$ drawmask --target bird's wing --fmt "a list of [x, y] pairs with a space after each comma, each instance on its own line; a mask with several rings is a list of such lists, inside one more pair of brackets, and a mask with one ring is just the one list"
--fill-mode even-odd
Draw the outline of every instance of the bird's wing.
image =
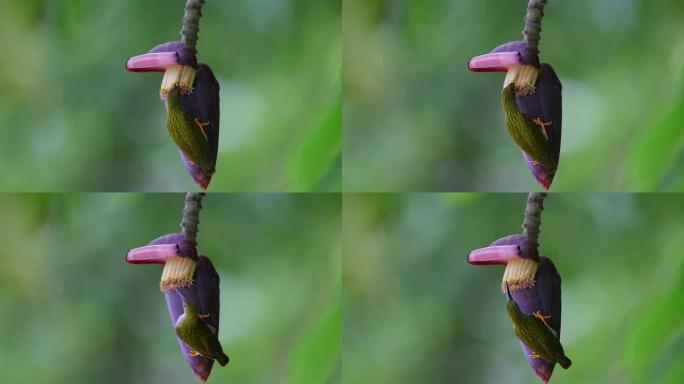
[[[534, 331], [528, 336], [531, 344], [527, 346], [542, 357], [550, 361], [554, 361], [552, 346], [549, 342], [550, 338], [555, 336], [554, 331], [542, 321], [536, 317], [532, 317], [532, 321], [534, 325]], [[554, 334], [554, 336], [550, 336], [549, 333]]]
[[212, 358], [214, 357], [212, 351], [216, 348], [213, 348], [213, 341], [217, 340], [217, 336], [203, 323], [201, 323], [197, 330], [201, 337], [197, 337], [197, 341], [198, 345], [196, 350], [204, 356]]
[[560, 337], [561, 321], [561, 279], [552, 261], [546, 257], [541, 257], [538, 269], [536, 283], [538, 290], [542, 308], [544, 313], [552, 316], [546, 321], [556, 336]]
[[203, 255], [199, 255], [198, 259], [194, 285], [199, 295], [201, 314], [209, 314], [209, 316], [203, 319], [204, 323], [212, 327], [215, 334], [218, 334], [220, 310], [220, 278], [209, 258]]

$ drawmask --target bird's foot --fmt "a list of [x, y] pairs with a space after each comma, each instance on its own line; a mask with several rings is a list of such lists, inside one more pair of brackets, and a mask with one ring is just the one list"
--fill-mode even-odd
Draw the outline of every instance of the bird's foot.
[[203, 131], [205, 128], [206, 127], [210, 125], [210, 122], [203, 122], [200, 120], [201, 119], [196, 117], [194, 120], [195, 124]]
[[197, 317], [203, 320], [210, 317], [210, 314], [208, 313], [206, 314], [200, 314], [196, 315], [199, 316]]
[[551, 318], [553, 316], [549, 315], [543, 315], [540, 310], [534, 311], [532, 315], [537, 318], [544, 322], [544, 323], [547, 327], [549, 326], [546, 320]]
[[208, 138], [204, 128], [210, 125], [210, 122], [202, 122], [199, 118], [195, 118], [194, 121], [197, 126], [200, 130], [206, 139], [208, 140]]
[[191, 350], [188, 354], [189, 357], [194, 357], [203, 356], [200, 353], [194, 350]]
[[539, 126], [541, 130], [542, 133], [547, 141], [549, 140], [547, 130], [547, 126], [553, 125], [551, 121], [545, 123], [540, 117], [536, 117], [538, 118], [533, 119], [533, 123]]
[[536, 353], [532, 352], [529, 356], [534, 359], [537, 359], [542, 357]]

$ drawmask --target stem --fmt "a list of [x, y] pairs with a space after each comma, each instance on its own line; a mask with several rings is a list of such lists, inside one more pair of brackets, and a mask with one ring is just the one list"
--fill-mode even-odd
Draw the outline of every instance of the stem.
[[205, 196], [205, 193], [187, 193], [185, 199], [185, 205], [183, 211], [183, 217], [180, 225], [182, 229], [182, 234], [196, 246], [196, 237], [198, 232], [199, 218], [199, 214], [202, 208], [202, 201]]
[[540, 231], [539, 227], [541, 223], [541, 213], [544, 211], [543, 202], [547, 195], [546, 193], [533, 192], [528, 194], [527, 203], [525, 211], [524, 223], [523, 224], [523, 234], [533, 241], [537, 245], [538, 236]]
[[539, 51], [538, 46], [540, 38], [542, 19], [544, 15], [543, 10], [548, 0], [529, 0], [528, 2], [527, 13], [525, 17], [525, 27], [523, 32], [524, 40], [528, 45], [529, 47], [538, 52]]
[[183, 26], [181, 32], [182, 39], [181, 41], [196, 50], [196, 45], [198, 38], [199, 26], [199, 22], [202, 15], [201, 10], [206, 0], [186, 0], [185, 11], [182, 21]]

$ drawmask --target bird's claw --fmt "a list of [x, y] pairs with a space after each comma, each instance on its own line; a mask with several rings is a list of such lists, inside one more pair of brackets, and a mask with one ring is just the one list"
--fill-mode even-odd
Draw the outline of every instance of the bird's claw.
[[196, 117], [194, 120], [197, 126], [202, 130], [204, 130], [204, 128], [210, 125], [210, 122], [203, 122], [199, 119], [201, 118]]
[[207, 141], [209, 140], [205, 131], [205, 127], [209, 126], [210, 124], [210, 122], [203, 122], [199, 119], [201, 118], [196, 117], [194, 120], [195, 123], [200, 130]]
[[546, 320], [551, 318], [553, 316], [549, 315], [543, 315], [540, 310], [534, 311], [532, 315], [537, 318], [544, 322], [544, 323], [547, 327], [549, 326]]
[[538, 118], [533, 119], [533, 123], [539, 126], [541, 130], [542, 133], [547, 141], [549, 140], [547, 131], [546, 130], [547, 126], [553, 125], [551, 121], [545, 123], [540, 117], [536, 117]]
[[196, 315], [199, 316], [197, 317], [203, 320], [210, 317], [210, 314], [208, 313], [206, 314], [200, 314]]
[[188, 354], [189, 357], [194, 357], [203, 356], [200, 353], [194, 350], [191, 350]]
[[537, 359], [542, 357], [536, 353], [532, 352], [529, 356], [534, 359]]

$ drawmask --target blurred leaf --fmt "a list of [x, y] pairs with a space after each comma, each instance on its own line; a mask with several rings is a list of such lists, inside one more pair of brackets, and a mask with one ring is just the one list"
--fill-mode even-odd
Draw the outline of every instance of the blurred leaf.
[[684, 272], [683, 270], [677, 285], [658, 298], [648, 300], [638, 311], [640, 315], [629, 333], [624, 355], [626, 365], [632, 367], [642, 380], [650, 382], [677, 383], [684, 382], [684, 331], [684, 307], [682, 299], [682, 292], [684, 292]]
[[300, 340], [292, 358], [292, 363], [288, 382], [292, 384], [321, 384], [328, 383], [335, 370], [340, 368], [340, 363], [342, 340], [341, 330], [342, 322], [341, 300], [335, 300], [328, 303], [327, 308], [319, 318], [308, 326], [308, 331]]
[[684, 97], [680, 97], [663, 119], [645, 131], [638, 141], [630, 161], [630, 180], [634, 185], [636, 190], [644, 191], [653, 190], [667, 190], [672, 189], [673, 184], [684, 180], [684, 175], [681, 171], [684, 163]]
[[288, 382], [292, 384], [321, 384], [333, 382], [336, 377], [341, 374], [342, 328], [342, 252], [337, 252], [332, 259], [331, 278], [325, 280], [330, 281], [330, 287], [325, 300], [316, 311], [319, 315], [306, 327], [307, 331], [300, 337], [293, 355], [291, 367], [288, 377]]
[[292, 189], [298, 191], [305, 191], [316, 190], [325, 175], [331, 171], [331, 167], [338, 164], [337, 160], [341, 155], [341, 134], [342, 130], [341, 101], [338, 96], [338, 99], [324, 119], [302, 137], [299, 144], [290, 158], [288, 164], [288, 178]]

